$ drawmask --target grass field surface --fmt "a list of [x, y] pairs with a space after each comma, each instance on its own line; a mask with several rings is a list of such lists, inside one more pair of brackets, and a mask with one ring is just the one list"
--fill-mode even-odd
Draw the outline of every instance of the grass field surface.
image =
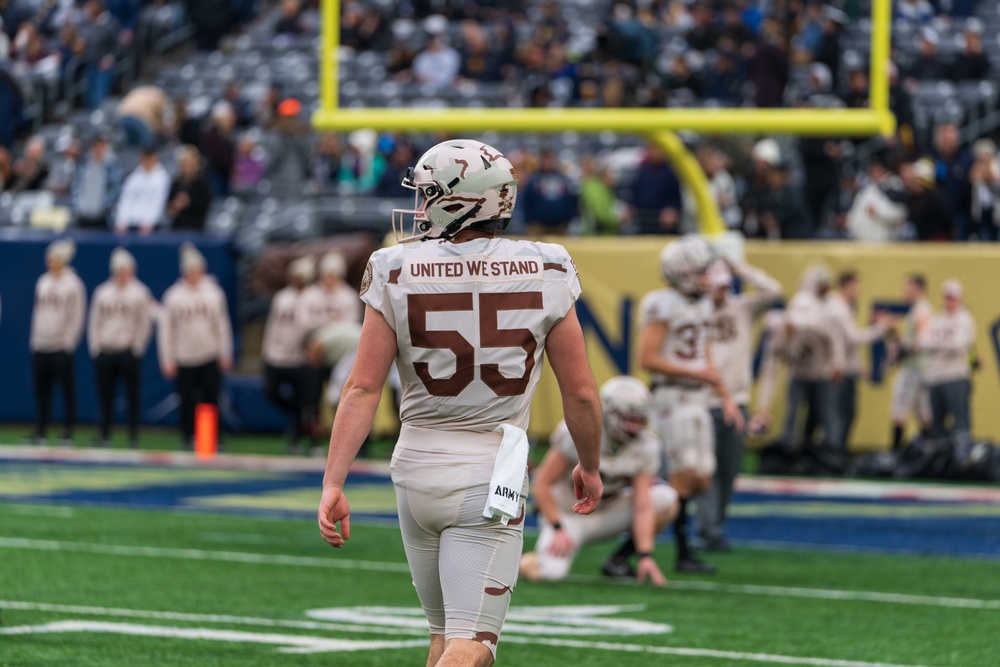
[[[316, 472], [68, 463], [5, 459], [0, 456], [0, 666], [50, 665], [342, 665], [346, 666], [423, 665], [427, 634], [388, 503], [392, 491], [376, 473], [359, 475], [354, 489], [360, 512], [347, 548], [336, 552], [322, 542], [308, 509], [317, 501]], [[763, 548], [744, 540], [733, 553], [710, 557], [721, 570], [716, 577], [673, 576], [666, 590], [611, 582], [596, 573], [610, 544], [584, 548], [568, 581], [556, 584], [518, 583], [499, 650], [498, 664], [543, 666], [680, 665], [687, 667], [773, 664], [836, 667], [988, 667], [1000, 664], [995, 635], [1000, 623], [1000, 560], [976, 555], [999, 538], [994, 490], [927, 489], [917, 494], [946, 500], [920, 500], [908, 486], [892, 492], [904, 500], [868, 502], [873, 490], [857, 482], [838, 487], [815, 482], [813, 497], [781, 494], [769, 480], [750, 480], [736, 507], [734, 527], [794, 531], [806, 520], [835, 532], [853, 530], [855, 523], [835, 520], [838, 511], [859, 523], [923, 536], [895, 553], [875, 553], [847, 540], [828, 548]], [[963, 557], [905, 555], [922, 542], [934, 553], [934, 532], [963, 524], [985, 540]], [[666, 570], [672, 558], [672, 544], [662, 541], [656, 555]], [[942, 541], [967, 539], [961, 528]]]

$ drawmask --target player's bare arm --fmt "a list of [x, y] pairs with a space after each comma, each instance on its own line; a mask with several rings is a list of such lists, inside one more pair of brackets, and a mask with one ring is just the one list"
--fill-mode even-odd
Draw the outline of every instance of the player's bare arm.
[[[318, 520], [322, 538], [336, 548], [341, 548], [350, 536], [350, 508], [343, 489], [350, 466], [370, 430], [388, 372], [397, 351], [395, 334], [380, 313], [369, 306], [366, 310], [360, 343], [355, 364], [345, 386], [332, 430], [323, 487], [323, 492], [318, 512]], [[341, 522], [341, 532], [335, 525]]]
[[560, 322], [551, 329], [546, 346], [546, 351], [560, 390], [566, 423], [577, 451], [580, 462], [573, 471], [574, 488], [579, 501], [573, 509], [579, 514], [589, 514], [595, 510], [604, 491], [599, 472], [600, 459], [601, 415], [598, 389], [587, 359], [583, 335], [574, 305]]
[[538, 512], [554, 527], [555, 533], [549, 550], [557, 557], [565, 557], [571, 553], [575, 545], [569, 535], [561, 527], [561, 515], [551, 489], [563, 479], [572, 466], [572, 461], [559, 451], [550, 448], [535, 474], [534, 485], [534, 495]]
[[633, 514], [632, 533], [635, 543], [636, 551], [639, 555], [636, 567], [637, 582], [642, 583], [648, 580], [654, 585], [661, 586], [666, 584], [667, 580], [653, 557], [655, 546], [655, 539], [658, 529], [656, 514], [650, 491], [655, 479], [652, 474], [644, 473], [635, 476], [632, 480], [633, 504]]
[[662, 322], [650, 322], [642, 327], [639, 336], [639, 362], [642, 368], [650, 372], [656, 372], [673, 377], [691, 379], [713, 386], [721, 385], [722, 380], [717, 371], [710, 364], [702, 369], [692, 369], [672, 363], [661, 356], [660, 352], [669, 332], [669, 324]]

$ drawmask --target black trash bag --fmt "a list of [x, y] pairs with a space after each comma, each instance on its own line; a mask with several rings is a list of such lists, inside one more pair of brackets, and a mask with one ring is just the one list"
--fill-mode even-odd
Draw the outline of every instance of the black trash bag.
[[951, 437], [926, 437], [921, 435], [914, 438], [903, 452], [899, 459], [899, 463], [893, 475], [897, 479], [921, 478], [926, 479], [945, 479], [951, 463], [954, 444]]

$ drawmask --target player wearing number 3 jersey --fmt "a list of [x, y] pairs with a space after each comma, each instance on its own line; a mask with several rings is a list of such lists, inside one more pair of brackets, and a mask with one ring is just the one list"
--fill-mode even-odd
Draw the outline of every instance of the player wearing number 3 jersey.
[[[349, 506], [343, 489], [349, 467], [369, 430], [389, 366], [396, 359], [402, 383], [401, 430], [391, 464], [403, 540], [414, 583], [429, 624], [431, 637], [428, 666], [491, 665], [517, 576], [527, 489], [526, 436], [530, 405], [546, 352], [560, 387], [566, 420], [581, 462], [574, 472], [578, 513], [587, 514], [597, 507], [603, 488], [599, 477], [600, 405], [575, 309], [581, 283], [569, 254], [558, 245], [495, 238], [507, 226], [516, 197], [517, 178], [509, 161], [494, 148], [472, 140], [451, 140], [435, 146], [423, 156], [402, 184], [416, 191], [418, 206], [412, 211], [394, 211], [393, 225], [401, 242], [420, 240], [424, 242], [382, 249], [372, 255], [360, 289], [366, 312], [357, 360], [346, 385], [334, 423], [319, 515], [321, 535], [338, 549], [349, 536]], [[405, 213], [413, 214], [413, 234], [403, 239], [396, 223]]]

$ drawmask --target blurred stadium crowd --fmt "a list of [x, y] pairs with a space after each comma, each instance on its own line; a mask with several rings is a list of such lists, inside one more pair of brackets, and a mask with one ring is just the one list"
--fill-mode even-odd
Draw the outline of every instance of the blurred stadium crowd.
[[[164, 227], [233, 233], [252, 251], [274, 237], [301, 237], [356, 229], [379, 230], [392, 198], [401, 197], [400, 174], [436, 138], [373, 133], [315, 134], [307, 123], [318, 97], [316, 51], [319, 23], [316, 3], [284, 0], [276, 5], [242, 0], [212, 2], [64, 1], [13, 0], [0, 9], [4, 24], [0, 49], [0, 223], [72, 225], [147, 230]], [[485, 2], [349, 0], [343, 3], [340, 94], [343, 106], [439, 106], [866, 107], [870, 3], [858, 0], [826, 4], [804, 0], [736, 1], [601, 0]], [[686, 137], [707, 174], [728, 227], [751, 237], [886, 240], [997, 240], [1000, 178], [995, 137], [1000, 121], [997, 86], [990, 78], [1000, 59], [998, 6], [966, 0], [908, 0], [894, 4], [891, 106], [900, 124], [896, 136], [878, 140]], [[514, 230], [529, 233], [619, 234], [691, 231], [697, 224], [693, 203], [662, 156], [635, 137], [606, 132], [596, 136], [486, 137], [510, 153], [521, 175], [523, 197]], [[152, 203], [139, 215], [131, 204], [137, 196]]]

